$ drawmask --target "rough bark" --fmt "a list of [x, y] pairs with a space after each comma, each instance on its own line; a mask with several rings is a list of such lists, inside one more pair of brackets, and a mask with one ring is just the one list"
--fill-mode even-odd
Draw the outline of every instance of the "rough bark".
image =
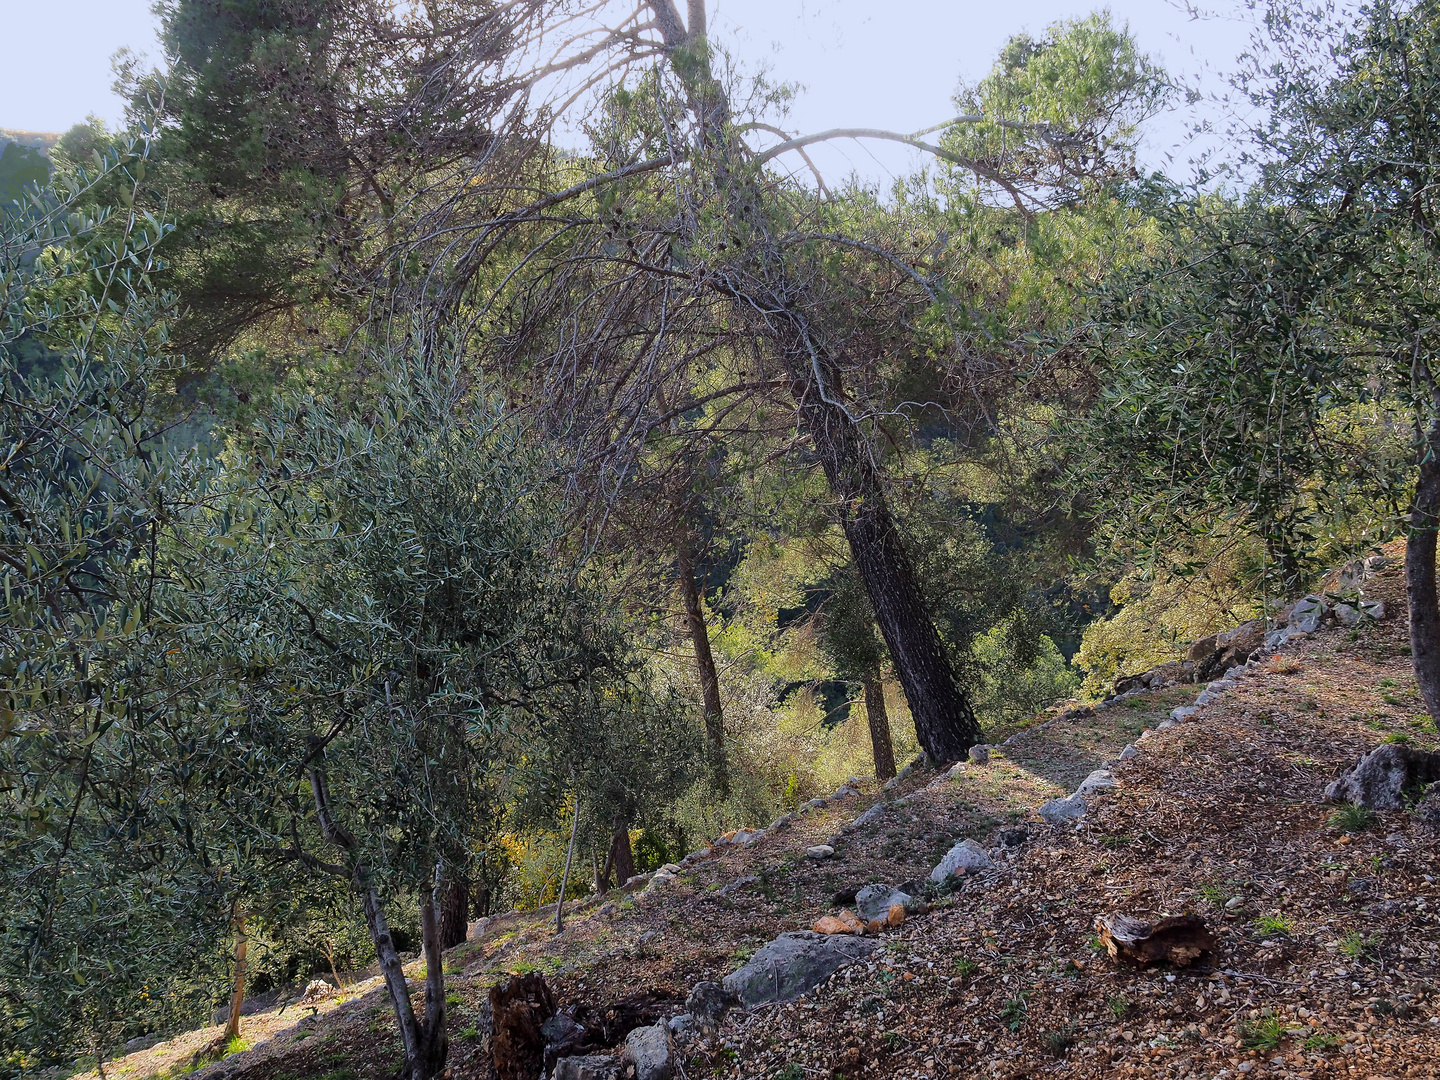
[[1100, 939], [1112, 958], [1123, 962], [1145, 966], [1162, 963], [1183, 967], [1215, 949], [1218, 940], [1198, 915], [1186, 915], [1162, 918], [1154, 922], [1115, 912], [1097, 919], [1096, 928]]
[[239, 1037], [246, 977], [246, 962], [248, 947], [248, 939], [246, 929], [246, 917], [243, 911], [236, 911], [233, 920], [235, 943], [235, 963], [233, 989], [229, 1015], [223, 1037], [223, 1042], [227, 1044]]
[[864, 679], [864, 699], [872, 745], [875, 774], [878, 780], [885, 781], [894, 777], [896, 773], [893, 748], [884, 696], [883, 686], [877, 674], [872, 674]]
[[440, 946], [445, 949], [453, 948], [466, 940], [468, 931], [468, 918], [470, 906], [470, 894], [468, 884], [464, 879], [457, 877], [444, 882], [440, 922]]
[[717, 669], [713, 657], [699, 584], [696, 578], [694, 560], [690, 539], [686, 537], [680, 541], [677, 556], [677, 567], [685, 609], [687, 626], [691, 637], [702, 694], [707, 745], [711, 768], [718, 787], [723, 791], [728, 788], [724, 739], [724, 723]]
[[634, 860], [630, 842], [628, 824], [618, 821], [613, 827], [610, 864], [615, 874], [616, 884], [622, 885], [635, 874]]
[[758, 209], [767, 202], [753, 173], [741, 161], [727, 131], [730, 120], [727, 96], [710, 68], [703, 44], [704, 26], [698, 21], [687, 34], [673, 0], [648, 0], [697, 124], [699, 149], [712, 156], [716, 191], [730, 212], [737, 248], [752, 250], [750, 266], [715, 275], [713, 283], [772, 342], [787, 375], [802, 431], [810, 438], [839, 504], [841, 523], [913, 717], [917, 736], [926, 753], [937, 763], [961, 759], [982, 736], [968, 698], [958, 684], [887, 500], [865, 434], [844, 405], [836, 358], [806, 318], [804, 289], [791, 280], [778, 246], [768, 242], [770, 227]]
[[1440, 600], [1437, 596], [1436, 564], [1437, 530], [1440, 526], [1440, 455], [1436, 452], [1440, 435], [1433, 424], [1421, 450], [1416, 487], [1411, 509], [1405, 564], [1413, 670], [1423, 699], [1431, 716], [1440, 724]]

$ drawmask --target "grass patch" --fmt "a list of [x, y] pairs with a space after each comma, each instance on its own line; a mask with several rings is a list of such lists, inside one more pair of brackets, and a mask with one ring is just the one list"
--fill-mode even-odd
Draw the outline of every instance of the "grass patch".
[[968, 978], [980, 970], [980, 965], [976, 962], [966, 957], [961, 957], [955, 961], [955, 968], [956, 972], [959, 976]]
[[1371, 828], [1376, 822], [1377, 818], [1374, 812], [1365, 807], [1354, 804], [1345, 804], [1331, 813], [1327, 821], [1331, 827], [1343, 833], [1359, 833]]
[[1316, 1031], [1307, 1036], [1303, 1041], [1302, 1045], [1304, 1049], [1312, 1051], [1326, 1050], [1338, 1047], [1340, 1039], [1332, 1033], [1321, 1031]]
[[1280, 1018], [1267, 1010], [1259, 1018], [1239, 1024], [1239, 1032], [1243, 1045], [1252, 1049], [1271, 1050], [1279, 1048], [1288, 1031], [1285, 1022]]
[[1289, 935], [1293, 929], [1293, 924], [1291, 920], [1283, 916], [1277, 915], [1262, 916], [1255, 921], [1256, 928], [1262, 936], [1270, 936]]
[[1367, 956], [1372, 950], [1374, 943], [1374, 939], [1368, 939], [1357, 930], [1352, 929], [1347, 931], [1339, 941], [1339, 950], [1352, 959], [1359, 960]]
[[1106, 998], [1105, 1005], [1108, 1011], [1117, 1019], [1123, 1019], [1129, 1012], [1132, 1007], [1132, 1001], [1123, 995], [1113, 995]]
[[1042, 1035], [1042, 1043], [1049, 1054], [1054, 1057], [1061, 1058], [1075, 1043], [1075, 1034], [1073, 1025], [1068, 1024], [1060, 1028], [1047, 1031]]

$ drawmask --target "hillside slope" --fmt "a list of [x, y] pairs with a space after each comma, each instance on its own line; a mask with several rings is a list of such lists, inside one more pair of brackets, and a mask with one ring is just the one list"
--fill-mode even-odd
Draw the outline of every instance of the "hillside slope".
[[[500, 918], [450, 957], [454, 1039], [449, 1076], [493, 1076], [474, 1024], [490, 987], [506, 971], [542, 971], [561, 1006], [601, 1007], [622, 1000], [661, 1019], [678, 1013], [696, 981], [719, 978], [778, 933], [809, 927], [861, 885], [923, 879], [952, 843], [969, 836], [989, 847], [995, 867], [968, 877], [926, 913], [884, 933], [881, 947], [795, 1002], [731, 1014], [716, 1037], [677, 1044], [679, 1076], [875, 1078], [1005, 1077], [1435, 1077], [1440, 1052], [1440, 840], [1405, 813], [1383, 815], [1355, 834], [1339, 832], [1321, 793], [1332, 777], [1389, 736], [1436, 749], [1435, 731], [1413, 689], [1398, 567], [1374, 582], [1392, 617], [1362, 629], [1324, 628], [1258, 664], [1184, 724], [1152, 730], [1199, 687], [1173, 688], [1124, 699], [1090, 717], [1071, 717], [1020, 733], [985, 764], [967, 764], [940, 777], [917, 769], [881, 796], [882, 809], [853, 824], [876, 800], [876, 793], [843, 793], [744, 844], [727, 844], [639, 894], [581, 904], [560, 936], [542, 914]], [[386, 1076], [395, 1062], [394, 1022], [376, 990], [296, 1027], [281, 1017], [262, 1022], [269, 1040], [195, 1074], [232, 1080], [341, 1080]], [[1095, 919], [1116, 910], [1134, 915], [1198, 912], [1219, 938], [1215, 953], [1189, 969], [1118, 968], [1097, 946]], [[1118, 785], [1076, 823], [1046, 824], [1033, 811], [1109, 761]], [[114, 1063], [127, 1078], [176, 1065], [211, 1033]], [[829, 859], [806, 858], [806, 847], [824, 842], [836, 849]]]

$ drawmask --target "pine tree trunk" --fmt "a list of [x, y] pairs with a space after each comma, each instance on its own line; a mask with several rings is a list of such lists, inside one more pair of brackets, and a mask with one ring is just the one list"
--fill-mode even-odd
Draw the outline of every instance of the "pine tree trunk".
[[873, 751], [875, 774], [878, 780], [885, 781], [893, 778], [896, 774], [893, 748], [884, 696], [883, 686], [877, 674], [872, 674], [864, 679], [864, 698]]
[[677, 566], [685, 608], [687, 625], [690, 633], [702, 692], [707, 746], [711, 769], [717, 788], [723, 792], [728, 791], [728, 781], [724, 740], [724, 724], [717, 669], [713, 658], [700, 588], [696, 579], [694, 560], [689, 537], [680, 541], [677, 557]]
[[470, 903], [468, 883], [463, 879], [457, 877], [445, 882], [440, 924], [440, 946], [445, 949], [454, 948], [466, 940], [468, 933], [468, 918]]
[[888, 503], [863, 430], [846, 409], [834, 355], [808, 321], [804, 287], [791, 280], [780, 247], [773, 242], [773, 225], [762, 215], [767, 196], [739, 156], [727, 130], [731, 115], [727, 95], [709, 67], [703, 20], [686, 31], [673, 0], [647, 0], [675, 71], [684, 85], [697, 126], [698, 149], [711, 156], [715, 189], [728, 214], [737, 250], [752, 250], [751, 261], [715, 278], [716, 286], [772, 345], [784, 367], [799, 414], [799, 426], [810, 439], [839, 503], [842, 526], [910, 709], [920, 744], [935, 764], [962, 759], [982, 735], [968, 699], [956, 680]]
[[[966, 694], [960, 688], [920, 588], [919, 581], [891, 511], [864, 435], [843, 407], [838, 369], [831, 363], [823, 363], [813, 340], [804, 349], [812, 361], [791, 377], [803, 428], [810, 436], [839, 504], [841, 523], [893, 665], [908, 702], [920, 744], [935, 765], [965, 758], [970, 746], [981, 740], [980, 728]], [[792, 316], [798, 332], [809, 334], [799, 314]], [[801, 357], [792, 353], [789, 367], [798, 368]]]
[[1437, 596], [1436, 564], [1437, 530], [1440, 526], [1440, 456], [1436, 453], [1440, 435], [1433, 425], [1422, 449], [1408, 532], [1405, 565], [1413, 668], [1419, 689], [1432, 718], [1440, 724], [1440, 600]]

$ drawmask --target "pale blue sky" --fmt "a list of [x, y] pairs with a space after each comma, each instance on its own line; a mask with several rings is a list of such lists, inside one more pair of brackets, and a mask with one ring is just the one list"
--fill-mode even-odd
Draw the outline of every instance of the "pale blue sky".
[[[1005, 39], [1019, 30], [1039, 31], [1057, 19], [1085, 14], [1098, 5], [1078, 0], [1014, 0], [1010, 3], [930, 0], [711, 0], [712, 28], [728, 36], [737, 55], [748, 62], [767, 61], [775, 77], [806, 85], [786, 125], [806, 132], [838, 126], [871, 126], [916, 131], [945, 118], [957, 79], [982, 76]], [[61, 132], [91, 111], [113, 122], [120, 117], [120, 104], [111, 91], [110, 55], [122, 45], [158, 57], [149, 0], [0, 0], [0, 28], [8, 41], [0, 71], [0, 128]], [[1108, 5], [1118, 21], [1128, 22], [1144, 48], [1173, 71], [1193, 75], [1206, 67], [1226, 69], [1246, 42], [1247, 30], [1237, 22], [1193, 21], [1169, 0], [1114, 0]], [[829, 180], [840, 180], [852, 170], [882, 184], [918, 159], [902, 147], [848, 142], [811, 150]], [[1153, 123], [1146, 159], [1157, 167], [1171, 151], [1183, 162], [1189, 153], [1181, 147], [1189, 116], [1180, 112]]]

